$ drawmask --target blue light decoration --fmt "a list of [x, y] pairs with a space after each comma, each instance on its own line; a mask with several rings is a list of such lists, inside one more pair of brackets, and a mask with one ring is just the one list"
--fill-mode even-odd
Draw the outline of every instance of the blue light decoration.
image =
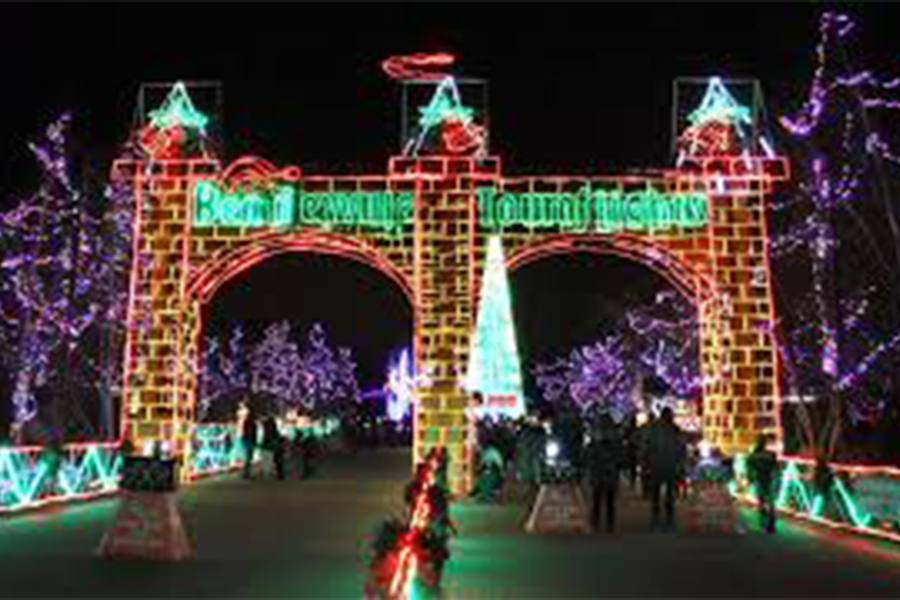
[[412, 407], [415, 382], [414, 369], [409, 350], [404, 348], [396, 362], [391, 365], [388, 376], [387, 387], [388, 392], [387, 403], [387, 415], [390, 420], [396, 423], [400, 423], [409, 416]]
[[502, 242], [499, 236], [489, 238], [486, 266], [482, 284], [481, 298], [467, 376], [466, 387], [470, 393], [480, 392], [484, 399], [484, 405], [475, 408], [476, 416], [485, 416], [519, 418], [526, 413], [520, 362], [513, 319], [511, 295]]
[[190, 474], [192, 478], [205, 477], [230, 471], [238, 468], [243, 464], [244, 454], [244, 447], [236, 424], [201, 424], [196, 426], [193, 440], [194, 446]]
[[[91, 499], [113, 494], [118, 491], [123, 458], [116, 443], [72, 444], [63, 448], [58, 459], [41, 447], [0, 447], [0, 514], [39, 508], [43, 506]], [[203, 424], [196, 427], [194, 438], [194, 449], [189, 476], [195, 478], [221, 474], [236, 470], [243, 462], [243, 447], [236, 424]], [[334, 432], [335, 424], [326, 422], [318, 426], [314, 434], [326, 437]]]
[[0, 513], [36, 508], [44, 505], [85, 499], [113, 493], [118, 489], [118, 476], [123, 463], [116, 444], [83, 444], [66, 447], [63, 452], [58, 469], [54, 470], [44, 450], [40, 447], [0, 448]]

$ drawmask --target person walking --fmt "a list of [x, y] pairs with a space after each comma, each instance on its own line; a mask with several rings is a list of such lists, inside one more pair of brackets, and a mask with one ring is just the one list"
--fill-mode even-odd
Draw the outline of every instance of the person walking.
[[615, 531], [620, 477], [624, 456], [623, 438], [610, 414], [602, 414], [597, 426], [592, 433], [591, 440], [587, 450], [587, 461], [588, 475], [592, 488], [592, 501], [591, 520], [594, 531], [600, 531], [602, 514], [605, 508], [606, 520], [606, 531], [611, 533]]
[[638, 465], [641, 490], [641, 499], [646, 500], [651, 500], [651, 482], [649, 458], [650, 435], [655, 428], [657, 421], [656, 413], [650, 412], [647, 417], [646, 422], [639, 426], [635, 434], [635, 441], [637, 452], [637, 461]]
[[252, 409], [248, 409], [243, 416], [241, 436], [244, 452], [243, 479], [251, 479], [258, 438], [258, 433], [256, 417]]
[[637, 420], [635, 415], [632, 415], [626, 420], [623, 431], [623, 440], [624, 450], [623, 469], [632, 492], [636, 491], [637, 487], [638, 465], [639, 449]]
[[686, 452], [686, 448], [682, 432], [674, 422], [674, 413], [670, 407], [665, 407], [662, 412], [659, 419], [647, 433], [647, 465], [649, 469], [651, 507], [651, 527], [655, 530], [660, 527], [660, 513], [664, 510], [665, 514], [662, 526], [665, 531], [675, 530], [675, 509], [679, 479], [682, 475]]
[[285, 480], [285, 441], [278, 427], [277, 421], [274, 417], [270, 416], [264, 420], [263, 445], [264, 449], [271, 453], [274, 469], [275, 477], [280, 480]]
[[747, 465], [748, 477], [756, 492], [759, 505], [760, 526], [767, 534], [774, 534], [777, 530], [777, 513], [775, 505], [779, 467], [778, 459], [775, 453], [768, 449], [768, 438], [762, 434], [758, 439], [754, 450], [747, 459]]

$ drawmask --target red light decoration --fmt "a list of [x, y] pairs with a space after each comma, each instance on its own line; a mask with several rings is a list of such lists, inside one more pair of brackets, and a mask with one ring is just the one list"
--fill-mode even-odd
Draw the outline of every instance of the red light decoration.
[[169, 160], [181, 158], [183, 149], [187, 140], [187, 134], [183, 128], [176, 126], [164, 128], [159, 128], [149, 125], [140, 132], [139, 143], [147, 154], [157, 160]]
[[679, 154], [683, 157], [710, 157], [733, 156], [738, 154], [735, 136], [734, 125], [728, 121], [718, 120], [709, 120], [687, 128], [679, 140]]
[[302, 176], [302, 170], [296, 166], [291, 166], [278, 170], [271, 162], [255, 156], [244, 156], [233, 162], [222, 174], [220, 179], [225, 185], [225, 189], [231, 192], [243, 187], [267, 187], [280, 182], [295, 182], [300, 180]]
[[429, 499], [430, 494], [436, 482], [436, 474], [443, 459], [442, 453], [434, 450], [430, 455], [422, 470], [420, 479], [415, 483], [415, 495], [413, 499], [409, 527], [406, 533], [402, 536], [395, 571], [390, 584], [390, 597], [407, 599], [411, 597], [412, 586], [418, 572], [421, 550], [420, 546], [421, 538], [428, 525], [433, 512]]
[[382, 67], [385, 73], [393, 79], [400, 81], [439, 81], [447, 77], [447, 74], [437, 69], [451, 66], [455, 61], [455, 56], [445, 53], [419, 53], [411, 55], [402, 55], [394, 56], [382, 62]]
[[443, 126], [443, 142], [445, 149], [449, 154], [458, 155], [465, 155], [477, 153], [485, 144], [485, 128], [472, 122], [466, 122], [460, 119], [452, 119], [445, 122]]

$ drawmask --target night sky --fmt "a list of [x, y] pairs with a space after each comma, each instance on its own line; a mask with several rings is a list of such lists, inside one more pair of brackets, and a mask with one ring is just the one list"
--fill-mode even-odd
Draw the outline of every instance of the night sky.
[[[761, 79], [770, 119], [798, 105], [816, 62], [817, 21], [825, 3], [517, 4], [514, 10], [500, 4], [353, 4], [339, 5], [217, 4], [194, 9], [171, 5], [94, 7], [23, 5], [3, 8], [0, 140], [0, 188], [4, 202], [33, 188], [36, 171], [24, 145], [53, 117], [66, 109], [74, 112], [78, 175], [98, 190], [111, 158], [132, 125], [141, 82], [221, 81], [226, 159], [257, 153], [279, 164], [299, 164], [308, 173], [382, 172], [399, 141], [399, 87], [382, 74], [378, 63], [391, 54], [446, 50], [462, 57], [456, 72], [488, 80], [493, 153], [503, 157], [507, 173], [623, 171], [668, 165], [671, 127], [671, 86], [675, 77], [720, 75]], [[378, 384], [389, 354], [407, 343], [411, 334], [410, 310], [400, 290], [367, 267], [300, 255], [275, 259], [228, 285], [206, 310], [208, 332], [222, 331], [231, 320], [263, 324], [287, 318], [304, 325], [323, 320], [337, 343], [356, 347], [364, 384]], [[612, 258], [574, 257], [546, 261], [517, 273], [513, 279], [521, 345], [527, 359], [545, 359], [590, 340], [620, 317], [625, 307], [647, 299], [666, 284], [646, 268]], [[861, 19], [861, 51], [891, 66], [899, 11], [888, 3], [853, 3], [849, 11]]]

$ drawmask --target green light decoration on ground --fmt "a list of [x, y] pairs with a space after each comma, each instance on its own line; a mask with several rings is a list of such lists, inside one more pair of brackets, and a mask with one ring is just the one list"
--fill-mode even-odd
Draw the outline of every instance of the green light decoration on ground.
[[776, 506], [780, 508], [786, 508], [793, 492], [798, 502], [800, 508], [803, 512], [812, 513], [814, 506], [796, 463], [790, 462], [782, 474], [779, 495], [776, 501]]
[[196, 109], [183, 82], [178, 82], [173, 87], [161, 107], [149, 113], [150, 125], [158, 129], [165, 129], [173, 127], [179, 127], [199, 130], [204, 132], [210, 118]]
[[63, 501], [78, 496], [112, 492], [117, 489], [121, 458], [113, 448], [98, 445], [68, 452], [62, 461], [54, 481], [49, 480], [51, 473], [47, 461], [34, 454], [14, 449], [0, 449], [0, 511], [13, 511], [27, 508], [45, 500]]
[[718, 77], [712, 77], [700, 106], [688, 116], [688, 120], [693, 126], [713, 121], [724, 121], [738, 125], [743, 124], [752, 125], [752, 118], [750, 109], [739, 104], [727, 89], [722, 79]]
[[235, 468], [241, 465], [245, 456], [244, 445], [236, 425], [226, 424], [201, 424], [196, 427], [194, 435], [194, 447], [192, 475], [206, 475], [224, 471]]
[[484, 398], [484, 407], [478, 410], [479, 416], [505, 416], [517, 418], [525, 414], [525, 408], [521, 370], [514, 323], [510, 290], [502, 243], [498, 235], [489, 240], [486, 266], [482, 286], [480, 304], [468, 370], [467, 388], [471, 392], [480, 392]]
[[[813, 495], [811, 482], [804, 479], [797, 461], [787, 461], [780, 478], [778, 496], [775, 503], [778, 509], [792, 508], [791, 500], [800, 514], [816, 520], [829, 520], [825, 514], [827, 508], [825, 496], [818, 494]], [[858, 501], [840, 478], [835, 477], [832, 500], [841, 511], [845, 520], [857, 528], [870, 528], [874, 519], [860, 507]], [[731, 494], [738, 496], [737, 480], [747, 480], [746, 455], [740, 455], [735, 458], [735, 480], [730, 484]], [[756, 491], [751, 485], [752, 498], [759, 498]]]

